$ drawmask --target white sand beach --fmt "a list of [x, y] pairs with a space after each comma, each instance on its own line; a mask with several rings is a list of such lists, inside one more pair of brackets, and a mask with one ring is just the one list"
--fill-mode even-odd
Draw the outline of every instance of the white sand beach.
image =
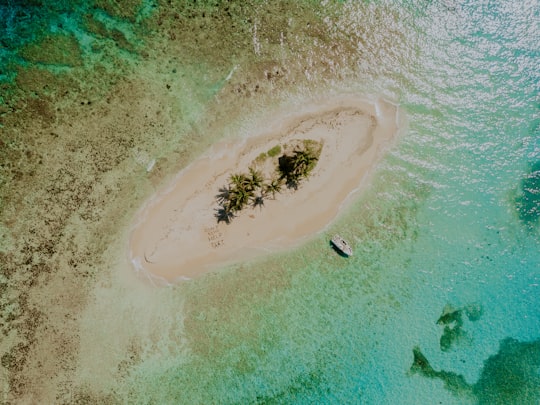
[[[398, 133], [398, 111], [396, 105], [380, 100], [375, 102], [344, 96], [326, 101], [303, 105], [300, 111], [274, 116], [270, 123], [261, 123], [262, 132], [242, 141], [216, 144], [208, 153], [185, 168], [167, 188], [153, 196], [137, 215], [129, 240], [129, 258], [137, 271], [144, 275], [171, 282], [192, 278], [230, 263], [297, 246], [311, 236], [325, 229], [354, 194], [367, 185], [372, 171]], [[263, 207], [245, 208], [230, 223], [218, 222], [215, 212], [219, 207], [216, 197], [220, 188], [226, 185], [231, 174], [238, 172], [247, 172], [249, 166], [259, 155], [280, 144], [303, 139], [311, 139], [324, 143], [318, 163], [309, 177], [301, 183], [297, 190], [285, 190], [273, 199], [266, 199]]]

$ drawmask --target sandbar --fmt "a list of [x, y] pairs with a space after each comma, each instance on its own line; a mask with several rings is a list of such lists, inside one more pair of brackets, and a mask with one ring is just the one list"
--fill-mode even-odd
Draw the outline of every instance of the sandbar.
[[[392, 103], [382, 100], [371, 101], [343, 95], [324, 101], [304, 103], [294, 111], [281, 112], [260, 125], [261, 133], [239, 140], [222, 142], [215, 145], [204, 155], [182, 170], [170, 185], [150, 198], [137, 215], [130, 233], [129, 246], [129, 257], [136, 271], [154, 279], [170, 283], [193, 278], [231, 263], [250, 259], [265, 254], [296, 247], [328, 226], [347, 202], [368, 183], [370, 175], [398, 133], [398, 108]], [[220, 188], [228, 183], [229, 176], [236, 172], [245, 172], [256, 158], [279, 144], [301, 139], [309, 139], [324, 143], [319, 160], [309, 177], [296, 190], [286, 189], [271, 199], [266, 199], [263, 207], [245, 208], [229, 223], [217, 221], [216, 211], [219, 207], [216, 197]]]

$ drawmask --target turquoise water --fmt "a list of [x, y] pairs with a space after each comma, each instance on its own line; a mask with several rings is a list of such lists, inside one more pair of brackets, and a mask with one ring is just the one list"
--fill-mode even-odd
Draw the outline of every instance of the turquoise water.
[[[540, 401], [540, 314], [538, 307], [540, 270], [538, 180], [527, 183], [540, 159], [538, 123], [539, 54], [538, 3], [460, 3], [451, 7], [434, 3], [399, 10], [399, 26], [406, 38], [399, 58], [391, 54], [381, 56], [390, 65], [368, 86], [359, 74], [357, 87], [397, 97], [408, 115], [409, 127], [398, 147], [389, 154], [378, 173], [374, 188], [334, 227], [354, 240], [358, 254], [345, 265], [316, 252], [320, 243], [307, 246], [302, 260], [286, 258], [293, 263], [276, 265], [288, 281], [269, 298], [239, 297], [226, 311], [235, 311], [243, 304], [252, 308], [241, 310], [245, 324], [213, 329], [204, 313], [200, 327], [219, 337], [205, 341], [215, 349], [214, 358], [193, 356], [185, 364], [143, 369], [139, 381], [145, 381], [144, 394], [160, 402], [190, 398], [187, 402], [206, 402], [217, 397], [224, 402], [297, 403], [508, 403], [531, 404]], [[418, 348], [431, 365], [412, 369], [414, 348]], [[451, 323], [436, 323], [445, 310], [455, 316]], [[211, 305], [215, 319], [222, 319], [225, 311]], [[231, 331], [236, 328], [245, 329], [238, 336]], [[400, 60], [409, 51], [412, 58]]]
[[[353, 31], [365, 24], [371, 29], [356, 46], [361, 60], [345, 61], [350, 71], [332, 88], [385, 96], [400, 103], [409, 125], [376, 172], [373, 186], [323, 234], [297, 251], [238, 266], [174, 288], [156, 297], [166, 306], [181, 300], [184, 318], [181, 326], [161, 320], [163, 343], [144, 351], [116, 383], [115, 395], [119, 402], [148, 403], [206, 403], [533, 404], [540, 403], [540, 71], [540, 3], [536, 1], [470, 1], [366, 2], [343, 2], [328, 9], [342, 26]], [[335, 230], [353, 242], [356, 255], [345, 261], [319, 248]], [[324, 18], [325, 6], [317, 3], [312, 6]], [[187, 346], [169, 348], [180, 340], [188, 342]], [[141, 346], [156, 344], [140, 341]]]

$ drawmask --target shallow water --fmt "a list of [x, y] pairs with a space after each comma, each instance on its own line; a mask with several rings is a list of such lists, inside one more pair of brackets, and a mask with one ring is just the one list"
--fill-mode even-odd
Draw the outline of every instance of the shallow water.
[[[201, 150], [221, 137], [248, 134], [265, 105], [317, 95], [323, 91], [385, 96], [401, 104], [409, 122], [399, 141], [376, 170], [374, 184], [326, 232], [295, 251], [236, 266], [175, 287], [156, 289], [117, 280], [125, 259], [121, 241], [96, 252], [108, 259], [98, 262], [94, 284], [84, 293], [90, 297], [78, 316], [79, 344], [73, 348], [77, 361], [70, 390], [77, 393], [74, 398], [105, 398], [111, 402], [158, 403], [442, 403], [531, 404], [540, 402], [540, 311], [540, 210], [539, 187], [540, 137], [539, 82], [540, 42], [538, 0], [496, 2], [454, 1], [420, 2], [313, 2], [237, 5], [229, 9], [237, 28], [199, 16], [217, 8], [160, 5], [150, 13], [147, 4], [134, 20], [113, 14], [106, 24], [116, 24], [127, 44], [163, 44], [172, 40], [150, 16], [176, 7], [181, 19], [193, 13], [200, 18], [200, 30], [182, 31], [183, 48], [165, 54], [147, 49], [152, 58], [140, 60], [120, 49], [110, 50], [102, 38], [99, 50], [104, 66], [121, 59], [126, 73], [173, 89], [166, 117], [176, 116], [175, 133], [161, 134], [145, 128], [152, 136], [138, 138], [124, 165], [139, 172], [141, 188], [132, 196], [138, 204], [153, 190], [145, 172], [154, 158], [162, 169], [161, 179], [172, 176], [175, 156], [190, 161], [177, 148]], [[352, 242], [356, 254], [347, 260], [330, 253], [327, 238], [337, 231]], [[127, 217], [137, 209], [124, 197], [113, 202], [127, 208]], [[111, 227], [122, 239], [129, 219]], [[90, 57], [81, 45], [84, 63], [94, 63], [98, 50]], [[413, 366], [413, 348], [426, 357]], [[68, 17], [60, 10], [52, 10], [53, 21]], [[31, 69], [29, 58], [20, 65]]]

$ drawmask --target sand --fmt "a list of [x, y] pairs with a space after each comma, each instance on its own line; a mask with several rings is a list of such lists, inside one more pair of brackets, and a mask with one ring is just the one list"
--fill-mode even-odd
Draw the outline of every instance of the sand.
[[[342, 208], [354, 198], [369, 183], [370, 175], [398, 133], [398, 108], [383, 100], [365, 101], [347, 95], [322, 102], [305, 103], [297, 111], [280, 113], [258, 127], [266, 129], [246, 139], [219, 143], [203, 156], [181, 171], [170, 185], [153, 196], [138, 213], [130, 234], [129, 257], [136, 271], [146, 277], [170, 283], [193, 278], [231, 263], [250, 259], [265, 254], [296, 247], [323, 230], [334, 220]], [[297, 190], [285, 190], [273, 199], [266, 199], [263, 207], [246, 207], [230, 223], [218, 222], [215, 215], [219, 205], [216, 199], [219, 189], [227, 184], [230, 174], [238, 172], [247, 172], [249, 166], [259, 155], [277, 145], [301, 139], [312, 139], [324, 143], [317, 166]]]

